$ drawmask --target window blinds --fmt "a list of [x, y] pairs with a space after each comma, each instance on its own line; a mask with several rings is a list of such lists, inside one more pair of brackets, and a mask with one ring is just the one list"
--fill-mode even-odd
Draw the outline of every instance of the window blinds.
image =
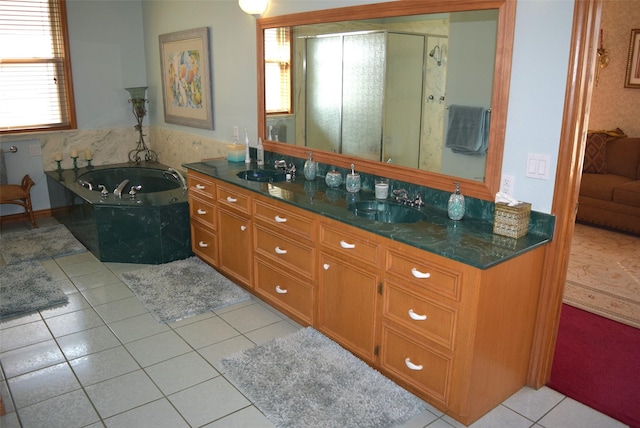
[[287, 113], [291, 113], [291, 50], [290, 29], [287, 27], [271, 28], [264, 30], [265, 88], [265, 108], [267, 114]]
[[0, 5], [0, 132], [20, 132], [25, 131], [75, 128], [75, 119], [71, 81], [70, 63], [66, 38], [66, 13], [64, 0], [1, 0]]

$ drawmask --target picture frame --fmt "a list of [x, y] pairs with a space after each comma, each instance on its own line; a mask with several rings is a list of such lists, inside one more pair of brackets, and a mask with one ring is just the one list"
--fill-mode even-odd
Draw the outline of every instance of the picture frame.
[[632, 29], [631, 34], [625, 81], [624, 88], [631, 88], [640, 89], [640, 29]]
[[202, 27], [193, 29], [159, 35], [159, 42], [161, 67], [161, 80], [165, 122], [186, 126], [214, 130], [211, 77], [210, 40], [208, 27]]

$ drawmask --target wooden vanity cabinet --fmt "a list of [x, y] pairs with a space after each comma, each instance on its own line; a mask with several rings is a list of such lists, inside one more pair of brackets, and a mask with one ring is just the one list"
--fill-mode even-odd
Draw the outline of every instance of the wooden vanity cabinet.
[[252, 221], [250, 215], [250, 209], [252, 196], [250, 191], [225, 183], [217, 182], [216, 187], [216, 198], [218, 223], [217, 228], [219, 244], [218, 249], [218, 269], [227, 276], [247, 288], [252, 288], [252, 227]]
[[192, 221], [190, 222], [192, 245], [192, 250], [196, 256], [214, 266], [218, 267], [218, 244], [216, 231], [215, 188], [214, 180], [207, 176], [190, 170], [188, 177], [189, 201], [190, 217]]
[[283, 312], [300, 323], [314, 325], [314, 312], [313, 308], [316, 273], [316, 250], [315, 245], [316, 221], [306, 212], [290, 205], [259, 196], [255, 196], [253, 202], [254, 236], [254, 286], [257, 294]]
[[371, 363], [376, 361], [376, 329], [378, 317], [378, 301], [380, 281], [380, 256], [379, 245], [374, 235], [335, 221], [324, 219], [320, 222], [318, 242], [319, 246], [319, 268], [317, 310], [318, 315], [316, 328], [364, 360]]

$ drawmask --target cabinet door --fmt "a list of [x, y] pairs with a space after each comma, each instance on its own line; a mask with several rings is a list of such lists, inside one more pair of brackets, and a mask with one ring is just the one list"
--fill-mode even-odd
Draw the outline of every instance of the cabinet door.
[[250, 288], [251, 269], [252, 271], [251, 250], [252, 241], [251, 236], [251, 221], [247, 218], [220, 208], [218, 214], [219, 225], [218, 229], [219, 247], [218, 255], [219, 259], [219, 269], [224, 273], [236, 280], [240, 284]]
[[378, 277], [376, 273], [351, 264], [344, 260], [322, 252], [320, 256], [320, 263], [318, 293], [318, 329], [340, 343], [345, 347], [367, 361], [374, 361], [375, 335]]

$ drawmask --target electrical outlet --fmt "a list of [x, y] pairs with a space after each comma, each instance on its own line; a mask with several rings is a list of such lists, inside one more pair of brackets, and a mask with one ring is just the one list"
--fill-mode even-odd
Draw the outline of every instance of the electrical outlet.
[[505, 174], [502, 177], [500, 187], [500, 192], [501, 192], [510, 196], [513, 196], [514, 187], [514, 183], [515, 179], [513, 175], [509, 175]]
[[236, 126], [233, 126], [233, 137], [234, 141], [239, 141], [239, 128], [236, 124]]

